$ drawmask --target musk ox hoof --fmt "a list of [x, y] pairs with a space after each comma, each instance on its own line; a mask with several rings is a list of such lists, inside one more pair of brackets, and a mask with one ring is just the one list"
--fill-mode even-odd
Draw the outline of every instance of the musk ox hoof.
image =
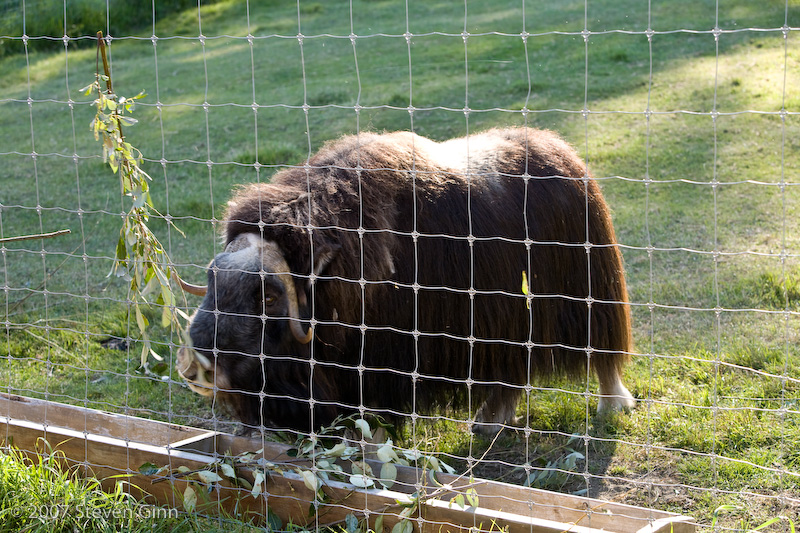
[[257, 432], [255, 427], [243, 424], [235, 431], [234, 435], [242, 437], [251, 438], [258, 437]]
[[476, 421], [472, 426], [472, 433], [481, 436], [491, 438], [493, 437], [505, 429], [514, 429], [510, 426], [517, 426], [520, 418], [516, 417], [508, 423], [491, 423]]
[[[495, 391], [493, 394], [482, 406], [476, 414], [474, 423], [472, 426], [472, 432], [479, 435], [490, 437], [494, 436], [507, 427], [518, 425], [520, 419], [515, 416], [516, 406], [518, 398], [516, 392], [501, 392]], [[499, 400], [497, 405], [492, 400]]]
[[636, 400], [624, 385], [619, 383], [613, 391], [601, 391], [597, 409], [598, 413], [629, 410], [633, 409], [636, 405]]

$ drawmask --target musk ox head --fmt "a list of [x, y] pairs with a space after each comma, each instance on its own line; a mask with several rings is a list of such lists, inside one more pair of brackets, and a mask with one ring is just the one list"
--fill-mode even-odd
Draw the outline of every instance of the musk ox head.
[[[218, 254], [208, 267], [208, 287], [190, 287], [193, 294], [204, 295], [204, 299], [192, 318], [189, 333], [191, 344], [180, 349], [178, 353], [177, 370], [193, 391], [205, 396], [216, 396], [232, 407], [234, 413], [246, 424], [279, 425], [286, 412], [271, 413], [270, 381], [281, 381], [281, 392], [291, 391], [296, 400], [309, 397], [308, 382], [299, 375], [303, 370], [296, 360], [306, 358], [314, 330], [303, 322], [307, 304], [306, 290], [311, 281], [291, 275], [282, 250], [276, 244], [253, 233], [243, 233], [230, 242], [222, 253]], [[331, 255], [326, 255], [319, 263], [321, 270]], [[289, 407], [276, 404], [274, 409], [284, 411]], [[308, 403], [303, 408], [307, 418]]]

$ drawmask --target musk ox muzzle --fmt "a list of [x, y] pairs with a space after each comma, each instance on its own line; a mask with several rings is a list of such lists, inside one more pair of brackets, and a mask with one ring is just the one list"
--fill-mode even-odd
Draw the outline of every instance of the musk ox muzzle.
[[[329, 423], [339, 414], [366, 410], [400, 422], [408, 415], [442, 409], [467, 409], [475, 430], [493, 433], [512, 423], [519, 398], [532, 383], [558, 373], [581, 378], [589, 368], [599, 377], [598, 410], [631, 408], [635, 400], [622, 383], [621, 372], [631, 353], [630, 317], [622, 261], [606, 202], [575, 151], [552, 132], [520, 128], [495, 130], [440, 144], [410, 133], [362, 134], [329, 143], [304, 166], [279, 171], [269, 183], [244, 186], [231, 199], [225, 218], [225, 248], [208, 266], [207, 287], [188, 286], [204, 297], [190, 324], [191, 344], [178, 351], [178, 370], [197, 393], [218, 398], [247, 426], [306, 432]], [[520, 290], [524, 272], [527, 294]]]

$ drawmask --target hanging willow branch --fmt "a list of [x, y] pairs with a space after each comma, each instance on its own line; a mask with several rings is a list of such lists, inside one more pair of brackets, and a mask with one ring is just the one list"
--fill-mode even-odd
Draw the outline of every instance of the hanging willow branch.
[[[117, 95], [113, 88], [105, 41], [102, 32], [97, 32], [97, 59], [95, 82], [82, 89], [86, 95], [96, 93], [96, 115], [90, 126], [96, 140], [101, 141], [103, 148], [103, 160], [119, 178], [122, 195], [131, 198], [131, 208], [123, 217], [123, 224], [117, 244], [114, 265], [112, 273], [124, 278], [130, 282], [131, 303], [142, 342], [141, 364], [146, 369], [149, 355], [160, 361], [161, 357], [153, 349], [147, 330], [149, 323], [142, 311], [151, 302], [162, 306], [161, 322], [163, 327], [182, 332], [180, 318], [189, 320], [185, 313], [175, 307], [175, 295], [170, 281], [177, 281], [177, 276], [171, 267], [172, 263], [161, 243], [147, 225], [151, 213], [161, 216], [153, 205], [150, 193], [150, 177], [141, 167], [143, 159], [141, 152], [125, 140], [122, 127], [134, 126], [138, 121], [130, 115], [135, 108], [136, 102], [146, 96], [143, 91], [131, 98]], [[157, 293], [152, 302], [147, 300], [147, 294]], [[178, 228], [168, 221], [170, 225], [182, 234]]]

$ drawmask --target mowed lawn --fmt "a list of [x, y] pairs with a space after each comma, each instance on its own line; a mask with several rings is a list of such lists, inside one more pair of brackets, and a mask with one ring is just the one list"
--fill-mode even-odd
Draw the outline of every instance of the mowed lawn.
[[[134, 114], [140, 123], [125, 130], [129, 141], [143, 152], [157, 210], [174, 221], [185, 237], [154, 216], [152, 224], [186, 279], [200, 282], [206, 264], [220, 248], [218, 219], [235, 184], [268, 179], [281, 166], [299, 164], [327, 140], [358, 131], [409, 130], [439, 140], [504, 125], [550, 128], [563, 134], [587, 161], [611, 206], [627, 269], [637, 352], [626, 372], [626, 383], [640, 401], [633, 413], [595, 417], [595, 383], [549, 382], [518, 409], [530, 433], [506, 434], [493, 443], [468, 435], [461, 412], [406, 433], [403, 444], [441, 451], [462, 468], [470, 457], [484, 457], [478, 475], [689, 514], [708, 526], [720, 504], [741, 506], [715, 522], [733, 528], [753, 527], [781, 513], [796, 518], [800, 507], [800, 212], [800, 2], [767, 0], [639, 2], [628, 0], [548, 3], [472, 1], [249, 2], [231, 0], [191, 9], [114, 36], [111, 48], [114, 87], [120, 95], [148, 94]], [[0, 238], [68, 229], [71, 234], [53, 240], [0, 243], [0, 390], [188, 424], [233, 429], [226, 414], [186, 389], [173, 369], [177, 337], [158, 329], [158, 310], [152, 312], [153, 337], [165, 362], [149, 374], [140, 370], [136, 328], [128, 314], [126, 282], [110, 275], [121, 214], [129, 207], [88, 128], [95, 110], [80, 89], [94, 80], [96, 53], [89, 38], [43, 48], [31, 32], [35, 46], [27, 53], [0, 57]], [[199, 302], [189, 296], [188, 311]]]

